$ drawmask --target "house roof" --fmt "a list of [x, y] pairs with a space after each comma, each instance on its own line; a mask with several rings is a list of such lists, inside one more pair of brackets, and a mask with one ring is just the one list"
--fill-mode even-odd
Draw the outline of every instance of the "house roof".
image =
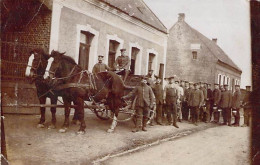
[[209, 39], [199, 32], [193, 28], [189, 26], [185, 21], [184, 23], [188, 25], [187, 26], [191, 28], [191, 29], [194, 33], [207, 47], [218, 60], [225, 64], [226, 64], [240, 72], [242, 72], [242, 71], [230, 58], [215, 42]]
[[156, 29], [162, 32], [167, 33], [167, 29], [159, 19], [152, 11], [143, 1], [144, 0], [99, 0], [101, 1], [127, 14], [130, 16], [135, 18], [146, 24], [151, 26]]

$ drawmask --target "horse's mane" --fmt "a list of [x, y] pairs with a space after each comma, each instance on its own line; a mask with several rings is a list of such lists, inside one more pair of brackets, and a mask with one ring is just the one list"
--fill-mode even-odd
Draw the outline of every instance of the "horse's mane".
[[62, 55], [62, 58], [68, 62], [73, 64], [77, 65], [77, 64], [73, 58], [71, 57], [66, 55]]

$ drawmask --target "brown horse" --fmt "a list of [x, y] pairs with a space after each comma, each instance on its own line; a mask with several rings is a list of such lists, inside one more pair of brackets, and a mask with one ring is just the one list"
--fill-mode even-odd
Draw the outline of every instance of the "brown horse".
[[72, 101], [76, 107], [77, 115], [79, 120], [81, 124], [78, 133], [84, 133], [86, 127], [84, 119], [84, 100], [87, 100], [95, 102], [101, 102], [105, 99], [105, 102], [114, 113], [114, 119], [108, 132], [113, 132], [116, 126], [117, 122], [117, 117], [119, 112], [119, 108], [123, 105], [124, 102], [121, 98], [124, 94], [125, 87], [123, 82], [119, 76], [113, 72], [101, 72], [97, 74], [93, 75], [87, 71], [82, 70], [82, 68], [78, 65], [75, 62], [71, 57], [64, 55], [66, 53], [61, 53], [57, 51], [52, 51], [50, 56], [54, 59], [50, 66], [50, 70], [49, 74], [52, 79], [59, 83], [54, 83], [57, 89], [62, 90], [65, 106], [65, 116], [64, 129], [67, 129], [69, 121], [69, 106]]

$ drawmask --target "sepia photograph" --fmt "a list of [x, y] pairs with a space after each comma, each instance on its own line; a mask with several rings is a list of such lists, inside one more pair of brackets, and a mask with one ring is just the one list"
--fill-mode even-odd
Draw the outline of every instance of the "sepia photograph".
[[55, 0], [1, 0], [1, 165], [156, 165], [257, 165], [260, 161], [260, 125], [259, 70], [260, 58], [259, 54], [260, 40], [260, 1], [255, 0]]

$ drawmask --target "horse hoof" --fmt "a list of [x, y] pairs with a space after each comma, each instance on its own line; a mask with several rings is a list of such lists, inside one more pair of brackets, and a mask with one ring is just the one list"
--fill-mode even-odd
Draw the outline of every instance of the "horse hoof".
[[77, 135], [84, 135], [85, 133], [85, 131], [79, 131], [78, 130]]
[[113, 133], [115, 131], [112, 129], [108, 129], [107, 132], [109, 133]]
[[50, 125], [49, 127], [48, 125], [48, 129], [55, 129], [57, 127], [54, 125]]
[[59, 128], [59, 133], [65, 133], [67, 129], [68, 128], [61, 128], [60, 130]]
[[38, 123], [37, 128], [44, 128], [44, 124], [39, 124]]

